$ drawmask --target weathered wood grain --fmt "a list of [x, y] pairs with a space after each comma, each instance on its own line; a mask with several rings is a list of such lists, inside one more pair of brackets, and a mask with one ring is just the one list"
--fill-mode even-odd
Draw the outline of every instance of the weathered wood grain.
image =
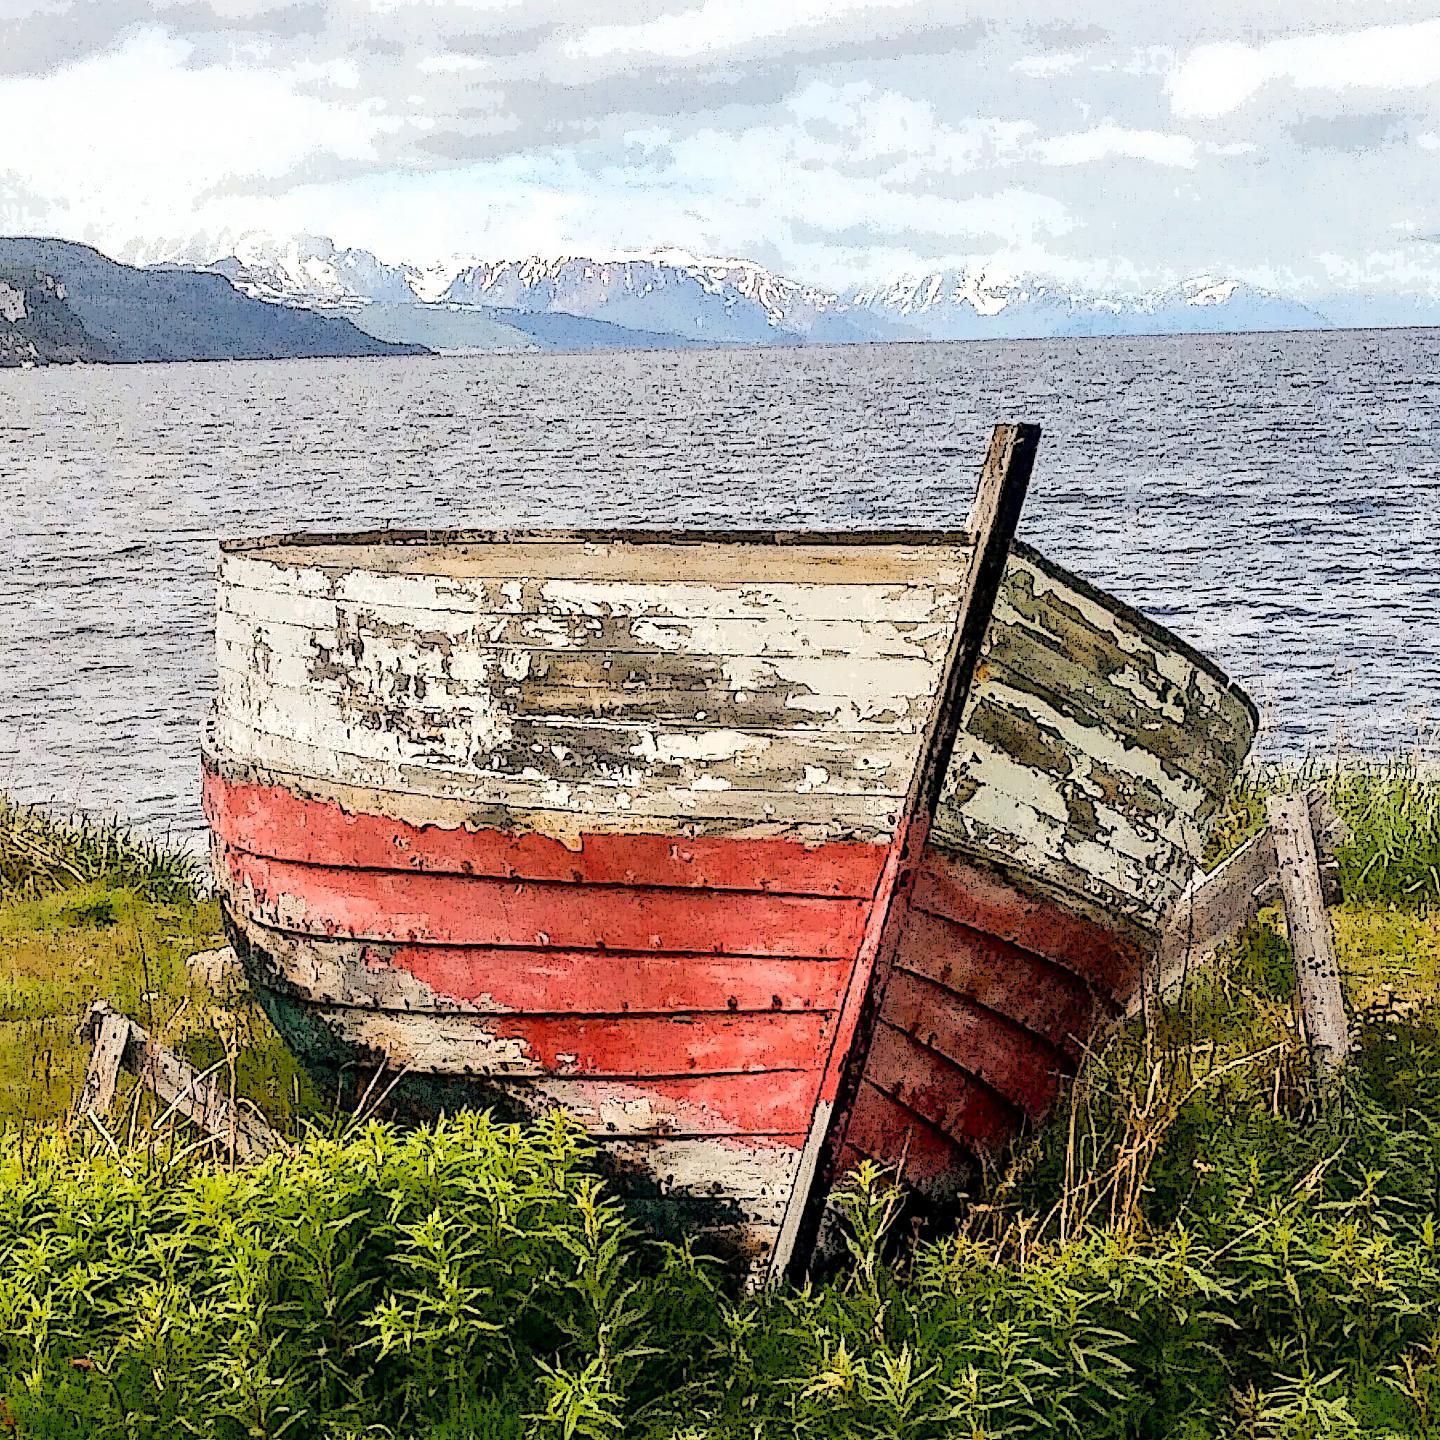
[[[1219, 948], [1257, 917], [1262, 907], [1280, 900], [1274, 831], [1267, 825], [1217, 868], [1194, 879], [1181, 896], [1170, 918], [1153, 964], [1148, 968], [1144, 993], [1137, 993], [1130, 1007], [1133, 1014], [1144, 1003], [1174, 994], [1188, 977], [1210, 963]], [[1345, 830], [1322, 790], [1308, 791], [1307, 806], [1323, 879], [1334, 876], [1333, 853]]]
[[1294, 959], [1300, 1010], [1314, 1068], [1322, 1082], [1347, 1059], [1351, 1048], [1350, 1031], [1322, 887], [1319, 863], [1306, 796], [1298, 794], [1271, 797], [1267, 802], [1267, 821], [1274, 838], [1278, 882]]
[[663, 653], [492, 651], [448, 657], [443, 651], [414, 649], [385, 657], [367, 650], [364, 663], [321, 647], [313, 655], [285, 666], [252, 655], [238, 670], [222, 655], [221, 710], [233, 699], [241, 707], [263, 705], [271, 689], [283, 695], [283, 706], [301, 715], [353, 712], [355, 723], [375, 725], [377, 709], [388, 724], [403, 725], [408, 715], [459, 713], [472, 725], [502, 724], [513, 716], [536, 721], [578, 719], [705, 721], [712, 728], [828, 728], [842, 733], [870, 728], [900, 731], [933, 692], [936, 667], [924, 659], [878, 659], [862, 662], [839, 656], [769, 657], [679, 656]]
[[311, 1003], [418, 1013], [646, 1015], [829, 1012], [837, 1006], [849, 973], [848, 961], [767, 957], [503, 947], [404, 945], [304, 935], [268, 928], [232, 910], [230, 921], [245, 934], [259, 962], [259, 980], [270, 988]]
[[143, 1027], [99, 1001], [88, 1011], [84, 1025], [105, 1050], [98, 1064], [105, 1074], [85, 1109], [90, 1109], [105, 1097], [104, 1090], [108, 1084], [109, 1099], [114, 1099], [114, 1050], [120, 1045], [119, 1063], [136, 1075], [139, 1082], [149, 1088], [169, 1113], [181, 1115], [224, 1144], [238, 1162], [256, 1161], [282, 1145], [282, 1141], [262, 1120], [233, 1103], [213, 1077], [202, 1073], [153, 1040]]
[[[205, 768], [234, 786], [284, 787], [306, 801], [337, 805], [347, 812], [393, 821], [406, 833], [415, 829], [458, 832], [507, 831], [520, 838], [533, 836], [579, 852], [594, 836], [646, 836], [682, 840], [791, 841], [803, 847], [885, 845], [893, 831], [897, 810], [871, 800], [839, 801], [827, 797], [789, 802], [782, 812], [764, 796], [757, 802], [748, 792], [716, 791], [712, 798], [690, 792], [664, 806], [665, 814], [650, 806], [596, 808], [558, 803], [556, 795], [543, 794], [546, 804], [502, 804], [475, 797], [464, 779], [425, 767], [407, 767], [399, 776], [358, 757], [337, 763], [320, 750], [233, 727], [212, 714], [205, 726], [202, 755]], [[225, 738], [238, 732], [246, 752], [237, 756], [225, 748]], [[325, 771], [342, 768], [351, 778], [342, 781]]]
[[1101, 925], [1120, 917], [1143, 943], [1153, 943], [1193, 871], [1208, 820], [1254, 736], [1254, 709], [1210, 666], [1148, 622], [1099, 596], [1032, 552], [1012, 556], [986, 643], [987, 649], [934, 821], [933, 843], [1031, 877], [1049, 895], [1067, 901]]
[[446, 581], [545, 579], [669, 584], [677, 579], [714, 585], [755, 583], [758, 577], [770, 583], [858, 584], [892, 586], [961, 582], [966, 555], [963, 537], [941, 538], [927, 544], [806, 541], [750, 544], [733, 537], [715, 543], [699, 539], [684, 543], [506, 538], [497, 542], [440, 540], [433, 543], [397, 544], [388, 539], [375, 544], [270, 545], [263, 553], [273, 566], [337, 573], [346, 580], [358, 574], [407, 577], [431, 576]]
[[101, 1120], [107, 1115], [114, 1100], [120, 1071], [130, 1033], [129, 1020], [106, 1007], [91, 1009], [82, 1025], [82, 1030], [91, 1036], [92, 1050], [85, 1077], [75, 1105], [74, 1116], [77, 1121], [89, 1114]]
[[690, 653], [740, 657], [848, 656], [858, 660], [882, 658], [932, 658], [943, 651], [949, 632], [941, 621], [826, 619], [788, 621], [783, 617], [665, 617], [616, 614], [531, 613], [488, 615], [469, 610], [431, 611], [393, 606], [370, 606], [235, 587], [220, 594], [216, 636], [222, 650], [310, 657], [317, 643], [334, 646], [341, 638], [378, 643], [405, 634], [436, 648], [459, 645], [475, 651], [584, 651]]
[[718, 716], [711, 724], [686, 728], [598, 716], [572, 717], [531, 716], [520, 710], [497, 710], [470, 696], [464, 704], [429, 698], [423, 705], [399, 699], [333, 696], [318, 686], [302, 689], [274, 685], [220, 670], [219, 699], [225, 717], [261, 733], [390, 765], [431, 764], [498, 780], [640, 787], [696, 785], [795, 793], [903, 794], [906, 764], [913, 764], [918, 737], [881, 731], [837, 733], [809, 729], [730, 725]]
[[[634, 616], [661, 619], [771, 618], [780, 613], [792, 621], [943, 622], [945, 606], [936, 589], [948, 589], [933, 570], [917, 584], [867, 582], [861, 577], [809, 583], [787, 582], [767, 574], [768, 553], [739, 556], [746, 564], [729, 583], [706, 583], [683, 568], [652, 584], [626, 578], [553, 579], [540, 574], [512, 580], [480, 580], [449, 576], [381, 573], [364, 570], [309, 573], [266, 560], [223, 556], [219, 570], [222, 595], [245, 590], [245, 604], [231, 607], [239, 613], [280, 620], [328, 615], [326, 610], [305, 610], [305, 601], [320, 601], [370, 609], [389, 605], [419, 612], [461, 612], [477, 616], [550, 615]], [[253, 594], [300, 600], [296, 612], [282, 606], [267, 610]]]
[[[715, 785], [628, 787], [610, 784], [500, 778], [416, 761], [396, 763], [269, 734], [218, 715], [212, 731], [217, 750], [257, 775], [294, 775], [302, 786], [313, 780], [400, 797], [392, 803], [377, 797], [377, 813], [398, 813], [399, 818], [444, 815], [443, 807], [413, 801], [458, 801], [454, 823], [502, 826], [576, 836], [599, 829], [668, 833], [664, 823], [702, 827], [710, 820], [789, 828], [802, 835], [807, 826], [817, 827], [816, 839], [872, 840], [892, 834], [898, 810], [896, 799], [888, 796], [765, 791]], [[730, 834], [741, 827], [726, 823], [722, 830]]]
[[904, 1156], [905, 1182], [940, 1204], [957, 1198], [976, 1170], [973, 1152], [929, 1120], [866, 1080], [857, 1095], [838, 1168], [843, 1174], [865, 1159], [886, 1168], [894, 1166], [896, 1154]]
[[1014, 1137], [1023, 1122], [1023, 1113], [947, 1057], [892, 1026], [882, 1024], [877, 1028], [865, 1068], [865, 1079], [909, 1111], [929, 1121], [974, 1156], [997, 1152]]

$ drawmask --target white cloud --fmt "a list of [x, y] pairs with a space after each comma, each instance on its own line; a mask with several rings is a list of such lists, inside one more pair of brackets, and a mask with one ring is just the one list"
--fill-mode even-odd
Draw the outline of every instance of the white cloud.
[[844, 18], [871, 12], [892, 12], [918, 8], [917, 0], [793, 0], [757, 6], [750, 0], [707, 0], [697, 8], [668, 14], [647, 23], [598, 25], [565, 42], [563, 53], [572, 60], [597, 60], [646, 56], [683, 60], [707, 59], [760, 42], [773, 42], [823, 29]]
[[374, 155], [376, 140], [402, 123], [382, 115], [359, 96], [340, 102], [310, 93], [318, 77], [343, 86], [351, 76], [346, 68], [306, 66], [287, 71], [225, 66], [192, 66], [189, 45], [153, 30], [132, 34], [117, 51], [48, 74], [0, 83], [0, 135], [26, 137], [10, 154], [18, 179], [65, 199], [65, 208], [83, 214], [85, 232], [98, 238], [170, 231], [193, 215], [197, 197], [225, 174], [280, 174], [321, 154], [353, 161]]
[[1426, 87], [1440, 82], [1440, 19], [1411, 24], [1376, 26], [1350, 32], [1322, 33], [1288, 37], [1257, 45], [1229, 42], [1204, 45], [1190, 52], [1170, 73], [1167, 84], [1173, 110], [1181, 116], [1213, 118], [1236, 110], [1272, 81], [1284, 81], [1299, 89], [1343, 90], [1352, 88], [1407, 89]]
[[1034, 152], [1044, 164], [1056, 166], [1087, 164], [1114, 158], [1141, 160], [1159, 165], [1192, 168], [1196, 162], [1198, 147], [1194, 140], [1185, 135], [1151, 130], [1126, 129], [1110, 121], [1089, 129], [1060, 135], [1036, 142]]
[[1074, 71], [1081, 64], [1083, 57], [1075, 52], [1058, 52], [1026, 56], [1014, 61], [1010, 69], [1029, 78], [1049, 78]]

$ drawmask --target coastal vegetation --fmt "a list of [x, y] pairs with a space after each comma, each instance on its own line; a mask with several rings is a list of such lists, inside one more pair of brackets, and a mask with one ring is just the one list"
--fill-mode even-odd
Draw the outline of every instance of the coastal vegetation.
[[[560, 1116], [522, 1128], [468, 1113], [410, 1130], [332, 1115], [244, 999], [219, 997], [189, 980], [183, 958], [219, 942], [218, 914], [191, 861], [110, 827], [60, 823], [13, 805], [0, 808], [0, 1427], [20, 1436], [567, 1437], [886, 1437], [1321, 1440], [1440, 1435], [1440, 781], [1401, 763], [1304, 774], [1258, 771], [1238, 786], [1214, 836], [1213, 861], [1261, 824], [1264, 795], [1279, 785], [1324, 782], [1351, 831], [1338, 856], [1348, 898], [1331, 913], [1359, 1042], [1353, 1065], [1321, 1106], [1292, 1017], [1290, 953], [1270, 913], [1148, 1027], [1136, 1022], [1090, 1063], [1058, 1117], [977, 1191], [962, 1225], [901, 1247], [908, 1222], [884, 1174], [861, 1172], [845, 1198], [848, 1262], [822, 1283], [745, 1296], [712, 1261], [644, 1239], [589, 1169], [584, 1138]], [[73, 1026], [94, 996], [105, 995], [197, 1062], [229, 1066], [233, 1085], [296, 1139], [295, 1151], [227, 1172], [174, 1125], [153, 1130], [139, 1100], [122, 1096], [111, 1126], [68, 1129], [62, 1120], [85, 1060]]]

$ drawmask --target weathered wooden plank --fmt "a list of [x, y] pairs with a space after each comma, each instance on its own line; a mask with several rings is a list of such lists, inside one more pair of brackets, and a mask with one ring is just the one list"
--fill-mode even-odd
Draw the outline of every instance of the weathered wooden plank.
[[[137, 1076], [140, 1083], [151, 1089], [170, 1114], [179, 1114], [224, 1143], [239, 1162], [258, 1160], [282, 1144], [280, 1138], [261, 1120], [233, 1103], [213, 1077], [201, 1073], [152, 1039], [144, 1028], [100, 1001], [91, 1007], [85, 1021], [97, 1041], [106, 1038], [105, 1068], [108, 1074], [117, 1036], [124, 1035], [120, 1062]], [[113, 1075], [109, 1082], [113, 1099]]]
[[1040, 1119], [1054, 1103], [1060, 1079], [1074, 1069], [1049, 1040], [932, 983], [897, 968], [888, 984], [880, 1019], [941, 1054], [1034, 1119]]
[[315, 642], [334, 645], [341, 636], [378, 641], [408, 636], [414, 644], [436, 647], [462, 645], [474, 650], [535, 651], [596, 650], [630, 653], [645, 651], [733, 657], [793, 657], [843, 655], [857, 659], [938, 657], [948, 639], [948, 627], [941, 621], [794, 619], [781, 615], [758, 617], [670, 617], [600, 614], [505, 613], [486, 616], [465, 610], [438, 611], [367, 605], [234, 587], [220, 593], [216, 638], [223, 649], [303, 656], [312, 655]]
[[616, 886], [588, 886], [583, 894], [574, 885], [503, 881], [488, 878], [378, 871], [347, 872], [225, 851], [220, 876], [232, 900], [263, 924], [300, 933], [413, 944], [519, 946], [731, 955], [790, 956], [826, 959], [854, 957], [870, 906], [861, 900]]
[[837, 656], [769, 657], [679, 656], [661, 653], [497, 651], [450, 653], [414, 648], [368, 651], [363, 659], [321, 646], [307, 660], [249, 656], [234, 670], [223, 655], [221, 705], [228, 683], [239, 701], [258, 704], [272, 689], [283, 693], [291, 707], [323, 704], [364, 713], [382, 705], [387, 721], [403, 723], [406, 713], [458, 711], [477, 716], [522, 715], [536, 719], [702, 719], [714, 728], [824, 726], [840, 731], [870, 728], [901, 729], [933, 693], [937, 678], [936, 665], [922, 659], [879, 659], [863, 662]]
[[[1218, 950], [1258, 915], [1262, 907], [1279, 900], [1277, 862], [1273, 830], [1268, 825], [1213, 871], [1196, 877], [1181, 895], [1168, 921], [1156, 959], [1148, 970], [1144, 995], [1137, 993], [1130, 1007], [1133, 1014], [1146, 999], [1154, 1000], [1174, 993], [1191, 974], [1209, 964]], [[1333, 848], [1345, 831], [1323, 791], [1310, 790], [1306, 799], [1323, 877], [1333, 872]]]
[[77, 1121], [89, 1114], [101, 1119], [108, 1113], [114, 1099], [123, 1058], [130, 1032], [129, 1020], [104, 1005], [90, 1008], [81, 1028], [92, 1037], [92, 1050], [85, 1077], [75, 1105], [74, 1116]]
[[961, 582], [966, 554], [964, 542], [917, 544], [868, 544], [862, 541], [789, 544], [691, 541], [684, 543], [615, 543], [508, 537], [497, 541], [460, 542], [446, 538], [435, 543], [397, 544], [391, 538], [375, 543], [275, 545], [248, 553], [277, 567], [386, 576], [431, 576], [448, 581], [557, 579], [666, 584], [681, 576], [692, 583], [731, 584], [859, 583], [876, 587]]
[[847, 961], [584, 950], [449, 946], [411, 946], [301, 935], [270, 929], [236, 913], [230, 918], [250, 942], [252, 961], [266, 986], [314, 1003], [421, 1012], [568, 1014], [780, 1013], [834, 1010], [849, 974]]
[[814, 1012], [612, 1016], [509, 1014], [486, 1015], [393, 1011], [320, 1004], [311, 1012], [348, 1045], [396, 1066], [442, 1076], [580, 1076], [647, 1083], [651, 1080], [819, 1069], [829, 1026], [828, 1016]]
[[[797, 837], [813, 826], [813, 840], [865, 840], [889, 836], [898, 813], [895, 799], [885, 796], [841, 796], [703, 787], [624, 787], [506, 780], [419, 762], [393, 763], [257, 731], [222, 714], [215, 717], [212, 733], [216, 750], [233, 762], [247, 762], [259, 771], [296, 776], [299, 780], [336, 781], [359, 790], [388, 792], [409, 802], [392, 806], [397, 814], [444, 824], [444, 810], [428, 800], [459, 800], [458, 823], [578, 836], [604, 828], [667, 833], [661, 821], [703, 826], [709, 820], [793, 827]], [[725, 834], [738, 827], [725, 823]]]
[[221, 713], [257, 731], [394, 764], [430, 761], [503, 779], [633, 787], [646, 784], [852, 794], [901, 794], [918, 745], [918, 736], [877, 732], [853, 734], [730, 727], [718, 722], [704, 729], [588, 718], [537, 717], [469, 697], [461, 704], [431, 697], [418, 704], [398, 697], [333, 694], [318, 686], [298, 690], [222, 669], [218, 680]]
[[983, 935], [959, 923], [912, 904], [896, 968], [918, 975], [1046, 1037], [1075, 1061], [1100, 1017], [1111, 1014], [1080, 976], [1064, 966], [993, 936]]
[[209, 766], [203, 776], [203, 804], [212, 829], [232, 847], [270, 858], [345, 868], [406, 870], [584, 884], [628, 884], [870, 898], [886, 858], [883, 844], [842, 842], [823, 845], [781, 835], [763, 837], [699, 836], [683, 840], [669, 835], [633, 833], [583, 835], [569, 844], [547, 835], [463, 826], [419, 825], [362, 809], [363, 794], [323, 799], [308, 798], [283, 785], [231, 782]]
[[818, 1076], [815, 1071], [754, 1072], [721, 1077], [685, 1077], [640, 1083], [588, 1078], [489, 1079], [486, 1087], [509, 1096], [511, 1102], [530, 1114], [538, 1115], [560, 1107], [601, 1140], [652, 1137], [676, 1139], [692, 1136], [778, 1137], [803, 1133], [814, 1105]]
[[1294, 959], [1300, 1009], [1314, 1067], [1322, 1082], [1349, 1057], [1351, 1041], [1340, 978], [1323, 895], [1318, 858], [1306, 796], [1297, 794], [1270, 797], [1267, 803], [1267, 821], [1274, 838], [1278, 881]]
[[789, 621], [829, 620], [944, 623], [953, 613], [953, 592], [932, 575], [914, 585], [850, 583], [779, 583], [762, 577], [728, 584], [705, 584], [682, 570], [666, 580], [648, 584], [619, 581], [530, 578], [501, 581], [349, 571], [316, 574], [314, 581], [301, 571], [258, 560], [239, 562], [236, 556], [223, 557], [219, 574], [221, 595], [244, 592], [243, 602], [227, 606], [241, 613], [282, 620], [327, 611], [268, 607], [252, 596], [268, 594], [286, 600], [319, 600], [370, 609], [389, 605], [416, 612], [461, 613], [484, 617], [509, 614], [632, 616], [659, 619], [785, 619]]

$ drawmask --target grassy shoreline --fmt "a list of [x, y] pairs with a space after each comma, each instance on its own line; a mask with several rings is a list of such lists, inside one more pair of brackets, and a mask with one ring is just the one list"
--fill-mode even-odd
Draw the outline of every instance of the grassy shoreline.
[[[1238, 786], [1216, 828], [1212, 862], [1259, 826], [1266, 792], [1301, 781], [1325, 783], [1352, 833], [1338, 855], [1348, 897], [1331, 915], [1361, 1050], [1334, 1104], [1319, 1116], [1291, 1011], [1289, 953], [1273, 914], [1265, 917], [1149, 1029], [1136, 1023], [1091, 1064], [1061, 1112], [990, 1184], [952, 1235], [889, 1255], [898, 1213], [883, 1176], [863, 1174], [847, 1200], [854, 1265], [825, 1285], [737, 1297], [705, 1262], [638, 1237], [589, 1173], [584, 1140], [560, 1122], [517, 1129], [468, 1115], [415, 1130], [306, 1124], [326, 1114], [260, 1016], [191, 986], [182, 960], [219, 940], [216, 905], [159, 850], [102, 827], [69, 827], [0, 804], [0, 1426], [33, 1436], [548, 1437], [921, 1437], [1152, 1440], [1440, 1437], [1440, 782], [1401, 762], [1321, 773], [1257, 772]], [[59, 1126], [84, 1059], [72, 1025], [97, 993], [133, 1010], [197, 1062], [234, 1055], [236, 1088], [303, 1139], [297, 1152], [230, 1175], [181, 1146], [111, 1145]]]

